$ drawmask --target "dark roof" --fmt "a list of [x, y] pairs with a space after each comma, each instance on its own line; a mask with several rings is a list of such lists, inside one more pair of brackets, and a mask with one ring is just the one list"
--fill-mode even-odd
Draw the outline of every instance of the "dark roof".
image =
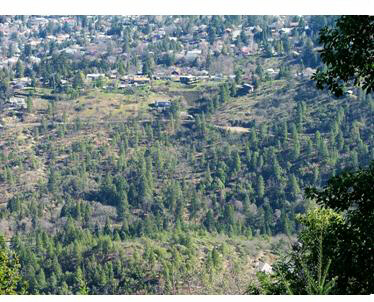
[[171, 106], [171, 102], [169, 101], [155, 101], [154, 105], [157, 107], [166, 107]]

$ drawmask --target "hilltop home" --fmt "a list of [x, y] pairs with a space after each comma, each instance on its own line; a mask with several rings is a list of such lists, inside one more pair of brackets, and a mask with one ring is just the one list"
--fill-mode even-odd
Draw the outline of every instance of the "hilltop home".
[[254, 91], [254, 86], [250, 84], [246, 83], [242, 85], [238, 85], [236, 86], [237, 88], [237, 95], [240, 96], [245, 95], [249, 93]]
[[93, 74], [87, 74], [87, 79], [96, 80], [101, 77], [105, 77], [105, 74], [102, 74], [97, 73]]
[[180, 82], [184, 84], [190, 85], [191, 84], [197, 83], [197, 81], [196, 77], [189, 75], [187, 76], [180, 76]]
[[243, 83], [243, 88], [247, 93], [249, 92], [253, 92], [254, 90], [254, 86], [250, 84], [246, 84], [248, 83], [244, 84]]
[[27, 109], [27, 105], [24, 98], [15, 97], [11, 97], [10, 99], [9, 97], [8, 103], [10, 103], [12, 107], [15, 107], [17, 109]]
[[146, 84], [150, 82], [150, 79], [146, 77], [133, 77], [130, 81], [131, 83], [136, 84]]

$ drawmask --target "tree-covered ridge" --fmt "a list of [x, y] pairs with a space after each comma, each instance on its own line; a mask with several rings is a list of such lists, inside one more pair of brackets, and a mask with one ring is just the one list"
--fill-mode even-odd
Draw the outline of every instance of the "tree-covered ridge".
[[[313, 106], [314, 101], [296, 101], [289, 120], [271, 121], [251, 127], [249, 133], [237, 134], [211, 126], [209, 119], [233, 98], [219, 99], [226, 88], [222, 86], [222, 93], [217, 94], [217, 109], [202, 106], [194, 124], [184, 124], [178, 120], [178, 114], [168, 122], [140, 123], [136, 121], [108, 127], [79, 124], [35, 128], [33, 138], [39, 143], [35, 145], [35, 154], [21, 153], [16, 157], [2, 153], [2, 161], [4, 165], [3, 184], [10, 187], [22, 182], [19, 172], [37, 169], [43, 160], [47, 165], [47, 178], [39, 182], [28, 191], [16, 193], [2, 212], [2, 222], [7, 221], [13, 233], [35, 232], [35, 240], [43, 234], [49, 238], [48, 232], [56, 233], [52, 240], [65, 254], [56, 262], [53, 249], [48, 253], [48, 244], [39, 242], [35, 246], [47, 252], [40, 269], [35, 272], [35, 264], [28, 264], [34, 252], [21, 250], [22, 242], [18, 240], [17, 250], [32, 292], [48, 292], [46, 285], [40, 287], [37, 282], [50, 279], [66, 280], [65, 292], [75, 292], [65, 274], [59, 279], [43, 264], [50, 260], [65, 267], [64, 272], [71, 272], [77, 257], [100, 257], [116, 260], [122, 248], [110, 252], [112, 247], [143, 236], [152, 238], [163, 232], [169, 233], [176, 229], [225, 233], [234, 236], [242, 235], [249, 239], [261, 235], [291, 234], [299, 230], [295, 217], [296, 213], [304, 213], [307, 206], [302, 197], [302, 189], [307, 186], [318, 186], [326, 182], [332, 173], [337, 173], [345, 167], [364, 165], [373, 157], [372, 134], [372, 112], [369, 107], [370, 96], [361, 95], [362, 102], [347, 100]], [[83, 260], [80, 272], [75, 272], [88, 282], [87, 290], [92, 293], [100, 293], [92, 276], [88, 273]], [[144, 292], [160, 292], [150, 283], [146, 289], [136, 287], [143, 275], [127, 293]], [[123, 287], [118, 285], [107, 292], [119, 293]], [[69, 253], [77, 253], [82, 256], [68, 257]], [[99, 252], [101, 248], [108, 249], [102, 256]], [[205, 99], [197, 104], [203, 104], [210, 101]], [[13, 235], [12, 243], [16, 241], [17, 235]], [[133, 263], [128, 273], [132, 274]]]

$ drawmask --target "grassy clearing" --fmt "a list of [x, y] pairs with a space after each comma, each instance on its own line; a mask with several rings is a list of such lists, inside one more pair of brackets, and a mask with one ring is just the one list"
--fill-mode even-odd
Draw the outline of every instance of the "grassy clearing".
[[[294, 93], [294, 89], [288, 88], [288, 82], [285, 80], [274, 80], [261, 83], [261, 87], [259, 88], [253, 93], [240, 97], [231, 98], [212, 115], [212, 121], [216, 126], [224, 127], [239, 126], [232, 124], [239, 120], [241, 124], [255, 121], [258, 123], [266, 122], [269, 118], [274, 118], [280, 115], [291, 111], [293, 108], [292, 98]], [[246, 132], [245, 130], [235, 129], [235, 127], [230, 130]]]

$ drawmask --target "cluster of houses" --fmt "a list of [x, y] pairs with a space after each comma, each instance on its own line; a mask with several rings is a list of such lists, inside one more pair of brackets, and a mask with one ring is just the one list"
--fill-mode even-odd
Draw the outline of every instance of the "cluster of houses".
[[[94, 31], [82, 31], [82, 26], [76, 17], [51, 17], [29, 16], [26, 21], [18, 20], [10, 20], [0, 24], [0, 29], [3, 33], [4, 37], [11, 40], [12, 33], [17, 32], [17, 39], [24, 43], [26, 42], [35, 47], [41, 44], [53, 41], [57, 44], [61, 44], [69, 42], [64, 51], [69, 54], [92, 55], [97, 55], [100, 48], [94, 47], [101, 43], [105, 45], [116, 37], [108, 34], [111, 27], [111, 16], [100, 17], [100, 22], [97, 17], [91, 16], [86, 17], [95, 26], [100, 23]], [[163, 40], [167, 35], [169, 39], [180, 43], [183, 50], [176, 55], [182, 55], [187, 62], [191, 62], [202, 55], [202, 47], [205, 43], [208, 37], [208, 26], [204, 24], [192, 26], [190, 31], [178, 36], [173, 36], [173, 31], [179, 24], [183, 22], [182, 18], [174, 18], [173, 23], [164, 27], [154, 27], [149, 33], [145, 33], [138, 29], [148, 24], [150, 20], [145, 16], [122, 16], [121, 21], [124, 26], [131, 26], [132, 30], [136, 30], [139, 39], [145, 47], [149, 43], [153, 43]], [[257, 51], [258, 47], [253, 38], [254, 34], [263, 30], [258, 26], [254, 26], [242, 29], [242, 25], [238, 25], [225, 28], [225, 32], [222, 37], [218, 37], [211, 48], [211, 52], [218, 51], [222, 51], [226, 39], [230, 36], [234, 41], [243, 31], [248, 38], [248, 43], [237, 50], [235, 44], [230, 44], [230, 48], [235, 49], [236, 54], [248, 55]], [[285, 17], [279, 17], [277, 21], [269, 25], [272, 34], [268, 41], [278, 38], [283, 34], [292, 35], [294, 29], [299, 26], [299, 22], [289, 22]], [[64, 32], [60, 32], [56, 34], [50, 34], [40, 37], [38, 34], [41, 28], [51, 27], [51, 24], [63, 28], [67, 26], [72, 30], [68, 33]], [[18, 45], [15, 45], [15, 56], [1, 63], [15, 63], [21, 51]], [[74, 41], [84, 38], [88, 40], [85, 46], [77, 45]]]
[[[18, 61], [22, 61], [25, 67], [31, 68], [39, 64], [46, 53], [44, 49], [56, 44], [54, 51], [59, 53], [64, 52], [74, 60], [86, 59], [90, 61], [95, 60], [104, 56], [108, 62], [113, 64], [119, 60], [126, 61], [135, 54], [139, 59], [146, 54], [153, 54], [147, 47], [159, 43], [163, 43], [165, 39], [178, 44], [178, 49], [165, 51], [162, 55], [173, 53], [178, 66], [174, 65], [169, 67], [159, 65], [155, 68], [152, 78], [143, 75], [136, 70], [128, 70], [126, 76], [121, 76], [117, 70], [111, 70], [105, 73], [98, 71], [86, 74], [87, 82], [95, 81], [101, 78], [106, 80], [106, 86], [124, 89], [128, 87], [148, 84], [153, 79], [176, 81], [186, 85], [192, 85], [200, 81], [219, 81], [236, 78], [229, 72], [220, 72], [209, 70], [203, 63], [195, 67], [195, 62], [204, 62], [209, 54], [213, 57], [227, 49], [230, 53], [243, 58], [261, 50], [254, 37], [258, 33], [264, 31], [259, 25], [247, 27], [242, 24], [226, 26], [223, 34], [216, 37], [214, 43], [209, 43], [209, 26], [205, 24], [193, 25], [188, 31], [177, 34], [175, 30], [187, 21], [182, 17], [160, 16], [154, 16], [152, 22], [149, 16], [86, 16], [87, 22], [91, 23], [89, 28], [84, 28], [78, 16], [25, 16], [21, 18], [6, 16], [0, 23], [0, 39], [3, 46], [0, 50], [0, 68], [14, 68]], [[291, 22], [289, 17], [278, 16], [276, 21], [268, 25], [271, 35], [266, 38], [270, 43], [284, 35], [293, 36], [296, 28], [300, 26], [299, 22]], [[130, 45], [131, 49], [124, 51], [122, 47], [123, 38], [117, 36], [110, 33], [114, 18], [118, 19], [121, 24], [132, 33], [136, 34], [136, 47]], [[21, 77], [13, 80], [10, 84], [14, 90], [21, 89], [30, 86], [32, 80], [28, 77]], [[247, 42], [238, 44], [233, 42], [243, 34], [247, 37]], [[22, 56], [26, 45], [30, 45], [33, 52], [26, 57]], [[275, 76], [279, 71], [269, 68], [266, 72], [271, 76]], [[62, 79], [61, 84], [70, 86], [72, 79]], [[293, 48], [292, 55], [299, 56], [300, 52], [297, 48]], [[145, 26], [150, 26], [150, 31], [143, 31]], [[171, 18], [169, 22], [161, 22], [166, 18]], [[251, 78], [245, 78], [245, 82], [250, 82]], [[40, 34], [47, 29], [46, 34]], [[36, 80], [41, 83], [41, 78]]]

